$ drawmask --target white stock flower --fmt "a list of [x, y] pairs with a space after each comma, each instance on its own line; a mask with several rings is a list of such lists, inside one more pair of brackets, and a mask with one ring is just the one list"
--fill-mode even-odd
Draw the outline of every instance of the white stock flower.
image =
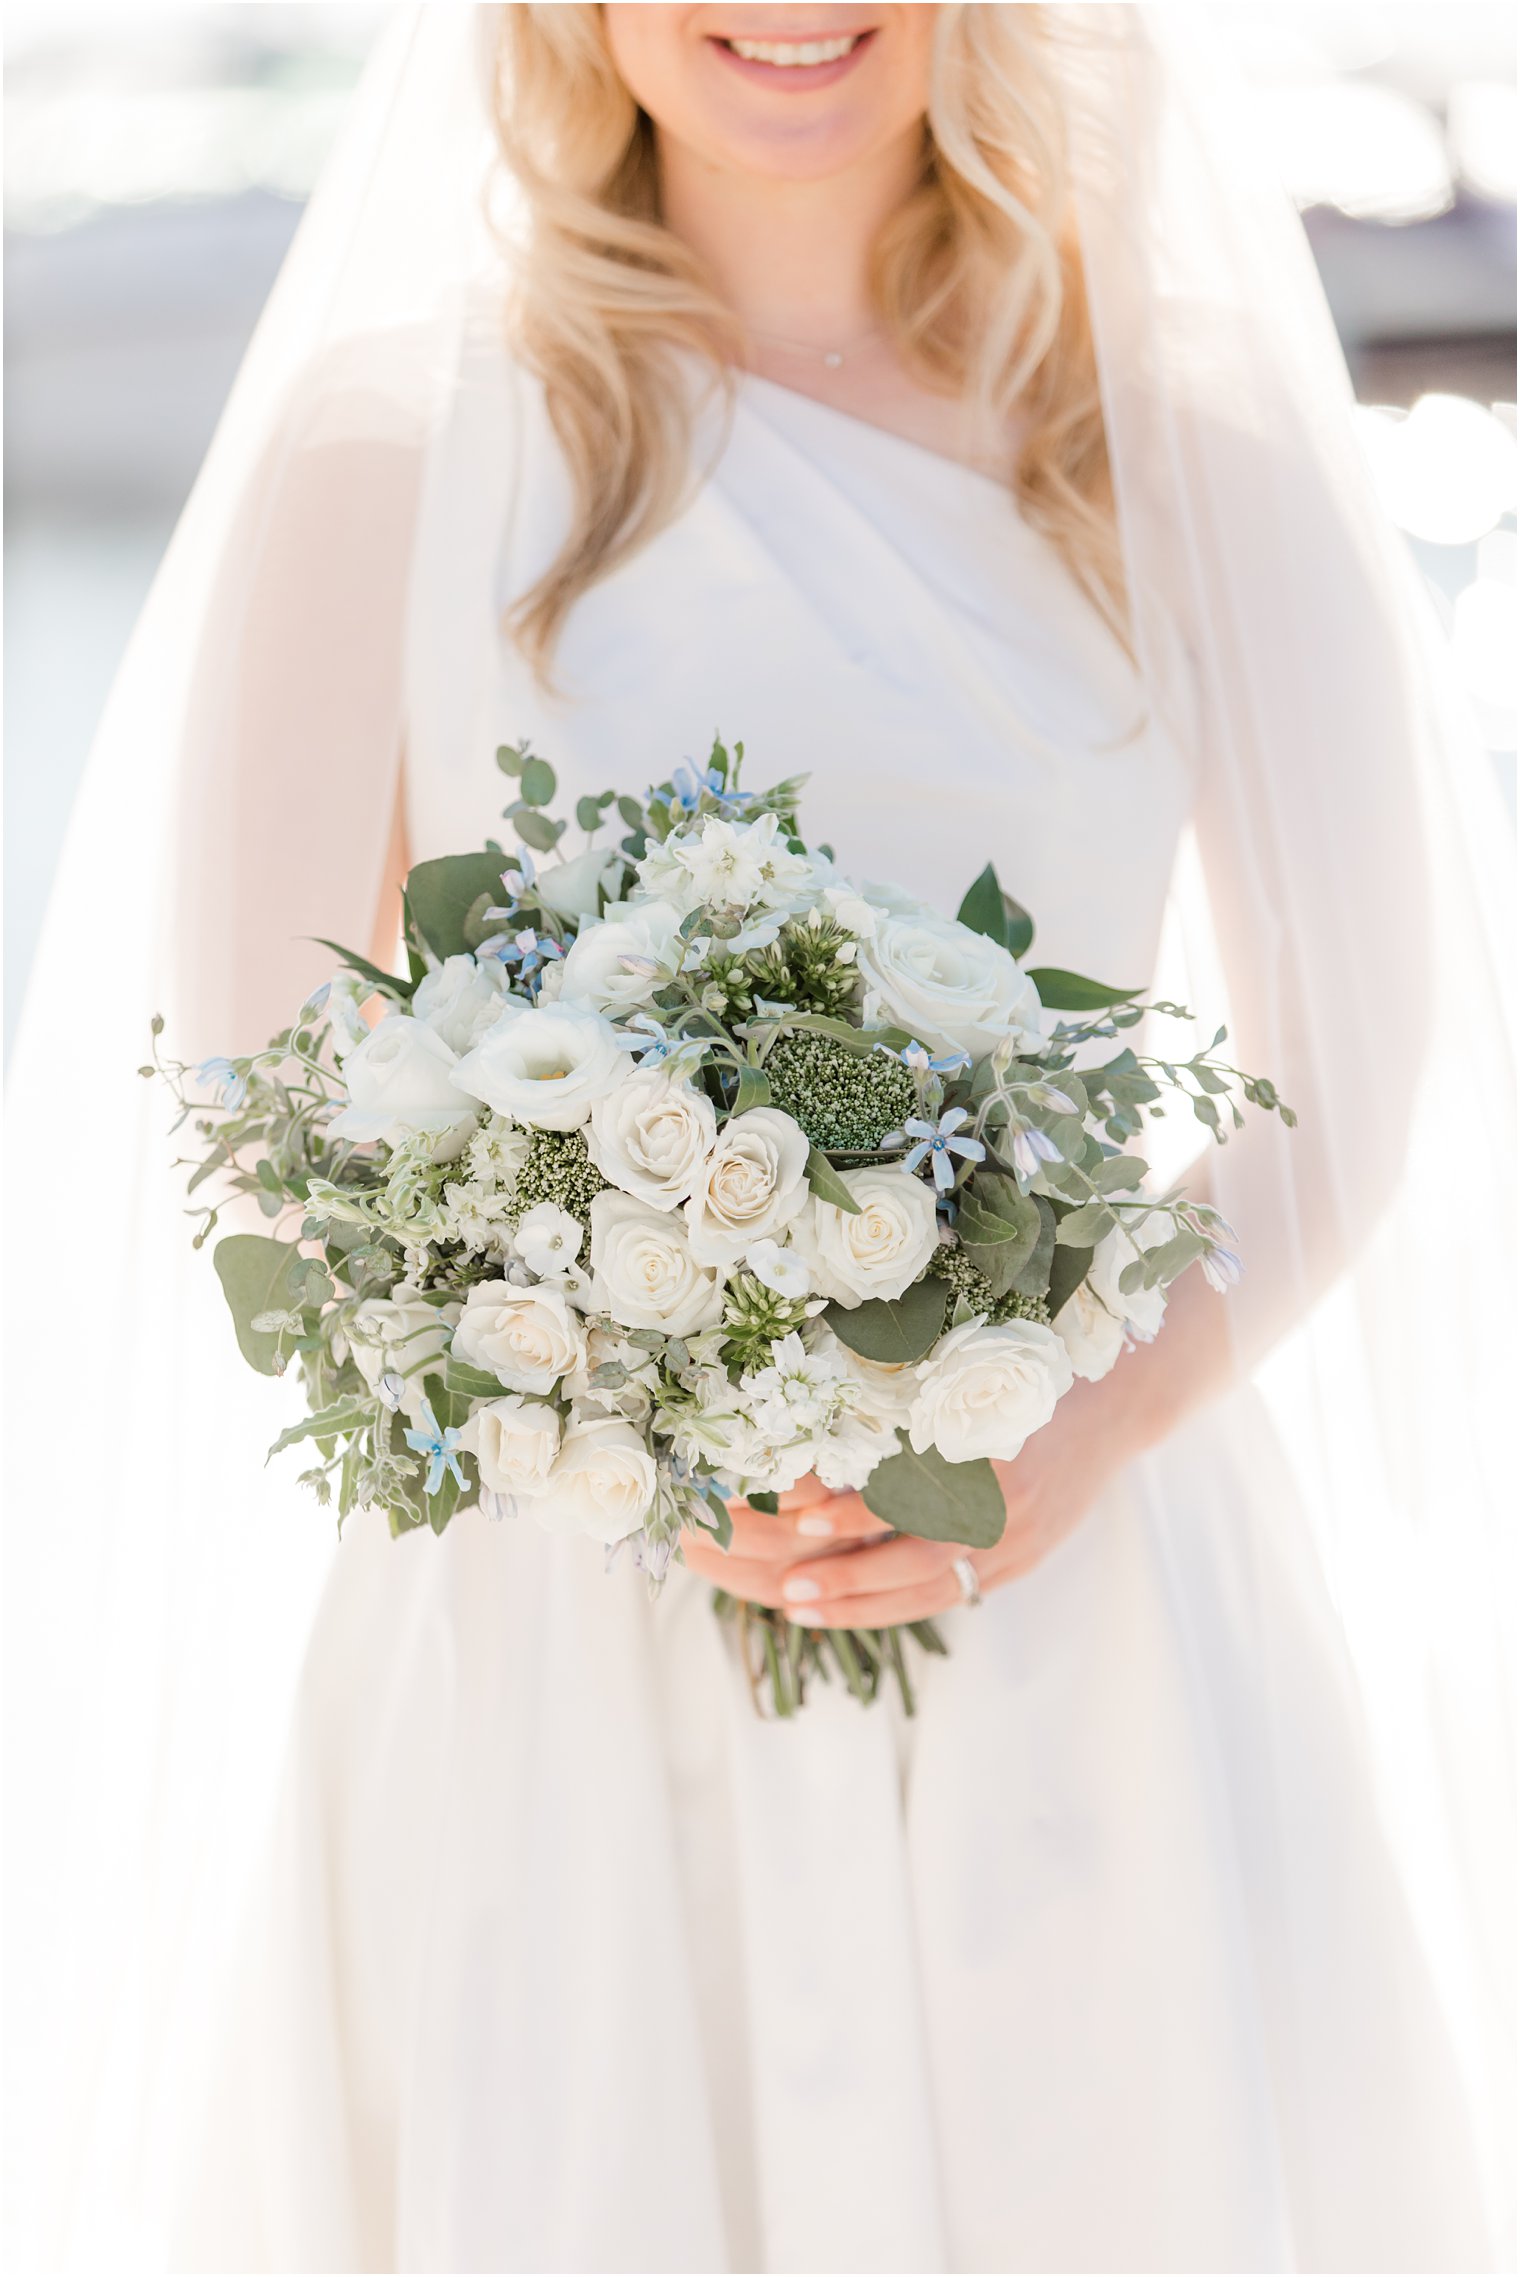
[[657, 1484], [657, 1470], [642, 1433], [620, 1417], [577, 1417], [566, 1432], [544, 1496], [534, 1497], [528, 1507], [546, 1530], [580, 1532], [609, 1546], [639, 1529], [653, 1501]]
[[859, 1207], [854, 1215], [814, 1196], [792, 1231], [792, 1239], [809, 1263], [815, 1288], [827, 1298], [852, 1308], [869, 1299], [894, 1299], [919, 1278], [938, 1244], [934, 1191], [918, 1178], [906, 1175], [898, 1168], [870, 1167], [838, 1173]]
[[527, 1210], [517, 1223], [514, 1238], [515, 1253], [530, 1271], [542, 1278], [565, 1275], [576, 1265], [585, 1236], [585, 1226], [570, 1213], [552, 1202], [544, 1201]]
[[823, 1485], [836, 1492], [861, 1489], [879, 1464], [900, 1452], [895, 1425], [857, 1412], [846, 1411], [814, 1449], [811, 1466]]
[[564, 1004], [509, 1010], [452, 1072], [455, 1086], [501, 1113], [538, 1128], [565, 1131], [584, 1125], [594, 1104], [626, 1080], [630, 1065], [611, 1025], [598, 1014]]
[[607, 1313], [623, 1327], [661, 1330], [670, 1336], [685, 1337], [717, 1325], [722, 1318], [724, 1295], [721, 1275], [704, 1267], [693, 1255], [682, 1219], [609, 1187], [596, 1195], [591, 1204], [591, 1301], [593, 1309]]
[[391, 1372], [402, 1379], [405, 1387], [399, 1405], [411, 1423], [418, 1424], [424, 1392], [423, 1375], [429, 1364], [442, 1363], [448, 1350], [450, 1329], [461, 1311], [455, 1302], [442, 1307], [425, 1301], [414, 1284], [401, 1281], [387, 1297], [366, 1298], [356, 1308], [348, 1333], [351, 1354], [371, 1392], [379, 1391], [382, 1377]]
[[1029, 1435], [1049, 1420], [1059, 1399], [1072, 1385], [1072, 1368], [1058, 1335], [1042, 1323], [1014, 1320], [993, 1327], [973, 1320], [950, 1332], [918, 1367], [919, 1386], [908, 1423], [910, 1443], [920, 1453], [933, 1446], [945, 1460], [955, 1464], [986, 1457], [1011, 1461]]
[[656, 1067], [635, 1070], [617, 1090], [592, 1108], [586, 1142], [591, 1161], [614, 1186], [657, 1209], [675, 1210], [689, 1197], [717, 1137], [716, 1113], [709, 1099], [689, 1081]]
[[461, 1444], [476, 1456], [482, 1483], [497, 1494], [528, 1497], [541, 1494], [547, 1489], [551, 1468], [560, 1449], [561, 1429], [558, 1411], [547, 1402], [513, 1394], [476, 1406], [461, 1429]]
[[768, 812], [751, 822], [736, 822], [710, 815], [651, 847], [637, 868], [641, 891], [672, 903], [683, 916], [697, 909], [799, 911], [809, 905], [832, 870], [823, 858], [790, 850], [777, 815]]
[[760, 1107], [732, 1117], [719, 1133], [716, 1145], [702, 1167], [686, 1207], [693, 1256], [702, 1264], [730, 1269], [761, 1238], [773, 1237], [800, 1214], [808, 1199], [806, 1169], [810, 1143], [794, 1119], [775, 1108]]
[[657, 899], [611, 904], [601, 920], [585, 925], [569, 948], [559, 969], [559, 1001], [618, 1018], [647, 1006], [661, 982], [647, 971], [629, 970], [624, 959], [656, 964], [667, 977], [677, 970], [684, 950], [679, 935], [681, 911]]
[[848, 1349], [823, 1320], [813, 1323], [808, 1332], [813, 1348], [835, 1352], [852, 1385], [851, 1404], [854, 1412], [872, 1421], [894, 1426], [905, 1424], [918, 1390], [918, 1363], [887, 1363], [872, 1361]]
[[529, 1139], [527, 1133], [501, 1118], [494, 1116], [473, 1134], [466, 1150], [466, 1161], [472, 1182], [476, 1185], [511, 1189], [529, 1153]]
[[493, 1280], [471, 1286], [454, 1335], [453, 1349], [461, 1359], [496, 1376], [508, 1390], [541, 1395], [550, 1392], [584, 1359], [585, 1329], [560, 1290], [547, 1284], [524, 1286]]
[[1035, 1049], [1041, 1041], [1039, 999], [1035, 987], [1007, 949], [953, 920], [929, 913], [883, 915], [872, 937], [861, 942], [857, 961], [866, 985], [866, 1018], [886, 1017], [932, 1051], [964, 1050], [974, 1058], [986, 1056], [1000, 1041], [1010, 1037], [1016, 1049]]
[[441, 965], [422, 976], [412, 997], [412, 1014], [440, 1035], [455, 1053], [469, 1052], [503, 1012], [508, 982], [504, 967], [493, 960], [481, 964], [472, 955], [450, 955]]
[[326, 1126], [331, 1134], [363, 1143], [381, 1141], [394, 1147], [416, 1133], [435, 1137], [439, 1161], [462, 1146], [476, 1122], [474, 1111], [463, 1107], [452, 1079], [457, 1062], [455, 1053], [433, 1029], [403, 1013], [389, 1013], [345, 1059], [342, 1072], [350, 1103]]
[[512, 1245], [511, 1196], [471, 1182], [446, 1184], [442, 1198], [448, 1218], [443, 1237], [455, 1239], [472, 1251], [500, 1258], [508, 1256]]
[[553, 914], [568, 919], [596, 920], [601, 892], [609, 892], [623, 864], [623, 857], [615, 851], [591, 846], [580, 854], [537, 870], [534, 890], [541, 903]]

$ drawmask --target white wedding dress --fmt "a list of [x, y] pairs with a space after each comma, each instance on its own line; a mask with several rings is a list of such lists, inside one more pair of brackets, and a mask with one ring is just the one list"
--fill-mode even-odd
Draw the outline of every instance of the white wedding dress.
[[[1465, 2270], [1489, 2265], [1458, 2077], [1380, 1827], [1340, 1631], [1263, 1413], [1245, 1392], [1215, 1405], [1128, 1474], [1037, 1572], [944, 1622], [953, 1657], [920, 1667], [917, 1719], [823, 1688], [792, 1725], [762, 1720], [704, 1585], [677, 1569], [660, 1599], [585, 1540], [466, 1513], [444, 1536], [391, 1541], [378, 1515], [348, 1524], [311, 1643], [268, 1876], [259, 1891], [179, 2247], [187, 2267], [452, 2270]], [[500, 610], [539, 570], [563, 520], [565, 477], [539, 403], [483, 335], [426, 505], [411, 598], [406, 798], [416, 857], [468, 848], [504, 826], [494, 745], [527, 735], [560, 772], [562, 796], [643, 783], [740, 736], [751, 783], [806, 771], [805, 828], [856, 874], [895, 879], [949, 910], [986, 859], [1039, 918], [1039, 957], [1135, 985], [1151, 974], [1192, 779], [1180, 745], [1143, 721], [1130, 669], [1051, 553], [989, 479], [763, 381], [744, 381], [727, 450], [676, 524], [578, 605], [547, 697], [500, 634]]]

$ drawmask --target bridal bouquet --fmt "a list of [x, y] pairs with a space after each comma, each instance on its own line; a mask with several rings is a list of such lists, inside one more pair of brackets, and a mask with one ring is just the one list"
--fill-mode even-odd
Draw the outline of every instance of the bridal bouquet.
[[[310, 1411], [274, 1443], [314, 1450], [303, 1480], [338, 1513], [380, 1504], [395, 1532], [444, 1529], [461, 1507], [621, 1546], [658, 1586], [687, 1528], [727, 1541], [731, 1497], [765, 1509], [805, 1474], [853, 1489], [895, 1530], [976, 1547], [996, 1542], [1005, 1519], [994, 1460], [1013, 1458], [1078, 1376], [1094, 1380], [1161, 1324], [1167, 1286], [1194, 1262], [1221, 1288], [1239, 1271], [1226, 1223], [1207, 1205], [1150, 1193], [1136, 1141], [1170, 1085], [1218, 1138], [1246, 1100], [1292, 1119], [1270, 1086], [1202, 1052], [1178, 1064], [1143, 1056], [1121, 1038], [1143, 1015], [1134, 992], [1024, 963], [1034, 926], [987, 867], [951, 919], [890, 886], [854, 885], [797, 828], [798, 779], [754, 795], [739, 788], [740, 758], [717, 745], [700, 776], [685, 768], [640, 799], [607, 793], [577, 802], [586, 850], [565, 859], [552, 768], [526, 748], [497, 754], [518, 793], [508, 813], [521, 843], [417, 864], [404, 889], [404, 978], [330, 942], [342, 969], [263, 1052], [191, 1067], [153, 1056], [205, 1144], [189, 1186], [253, 1197], [272, 1231], [222, 1237], [214, 1257], [244, 1358], [266, 1374], [297, 1364]], [[865, 1699], [889, 1671], [913, 1705], [903, 1633], [818, 1630], [719, 1594], [780, 1713], [799, 1705], [811, 1674], [837, 1672]], [[920, 1646], [944, 1649], [931, 1623], [916, 1623]], [[202, 1201], [199, 1247], [219, 1214]]]

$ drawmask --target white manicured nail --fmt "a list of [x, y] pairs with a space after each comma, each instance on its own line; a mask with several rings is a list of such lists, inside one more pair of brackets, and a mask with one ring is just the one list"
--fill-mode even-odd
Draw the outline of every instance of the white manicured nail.
[[821, 1514], [810, 1514], [799, 1517], [796, 1523], [797, 1534], [823, 1538], [833, 1537], [835, 1530], [833, 1522], [828, 1516]]
[[783, 1590], [784, 1599], [789, 1603], [801, 1603], [816, 1600], [821, 1594], [819, 1585], [811, 1579], [804, 1577], [799, 1577], [786, 1581]]

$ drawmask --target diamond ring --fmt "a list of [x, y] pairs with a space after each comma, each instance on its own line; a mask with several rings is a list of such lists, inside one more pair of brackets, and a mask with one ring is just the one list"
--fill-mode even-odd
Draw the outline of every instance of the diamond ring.
[[978, 1574], [969, 1556], [960, 1556], [953, 1561], [951, 1569], [959, 1585], [963, 1599], [968, 1607], [978, 1606], [983, 1599]]

